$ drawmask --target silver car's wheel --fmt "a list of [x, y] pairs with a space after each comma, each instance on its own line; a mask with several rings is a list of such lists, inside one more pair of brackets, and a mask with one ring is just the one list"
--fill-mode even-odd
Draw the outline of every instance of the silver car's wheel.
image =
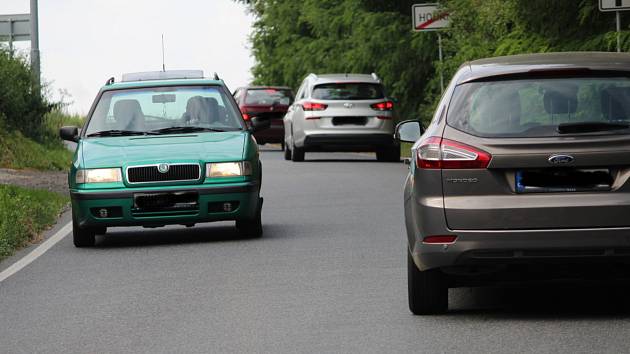
[[409, 309], [415, 315], [424, 315], [445, 313], [448, 308], [448, 289], [444, 274], [438, 269], [433, 269], [425, 271], [419, 271], [411, 256], [408, 251], [408, 291]]
[[303, 149], [301, 148], [296, 147], [294, 143], [293, 144], [291, 153], [292, 155], [292, 161], [296, 162], [303, 161], [304, 161], [305, 153]]
[[284, 150], [284, 159], [287, 160], [291, 160], [292, 156], [291, 151], [288, 147], [287, 145]]
[[376, 151], [377, 160], [383, 162], [400, 162], [400, 147], [396, 145], [393, 145], [395, 146], [380, 149]]

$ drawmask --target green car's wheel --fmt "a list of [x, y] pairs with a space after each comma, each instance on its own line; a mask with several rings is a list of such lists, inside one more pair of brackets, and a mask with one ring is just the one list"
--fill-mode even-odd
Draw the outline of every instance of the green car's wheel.
[[239, 231], [242, 236], [250, 238], [257, 238], [261, 237], [263, 233], [261, 212], [263, 203], [263, 198], [259, 198], [259, 201], [255, 215], [253, 219], [237, 220], [236, 223], [236, 227]]
[[96, 230], [89, 228], [80, 228], [73, 215], [73, 242], [75, 246], [79, 248], [86, 247], [92, 247], [95, 245], [95, 241], [96, 231], [103, 231], [101, 230]]
[[424, 315], [445, 313], [448, 308], [448, 287], [443, 273], [438, 269], [434, 269], [423, 271], [419, 270], [408, 251], [408, 298], [410, 311], [415, 315]]

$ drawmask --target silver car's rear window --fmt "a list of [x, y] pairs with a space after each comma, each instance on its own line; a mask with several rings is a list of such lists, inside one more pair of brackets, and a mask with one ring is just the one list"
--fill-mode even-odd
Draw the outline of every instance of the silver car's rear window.
[[362, 100], [379, 99], [384, 98], [384, 94], [382, 85], [369, 83], [327, 83], [325, 84], [320, 84], [315, 86], [313, 90], [312, 97], [316, 99], [329, 100]]
[[[452, 127], [473, 135], [483, 137], [545, 137], [581, 133], [614, 134], [629, 134], [630, 130], [622, 128], [630, 122], [630, 79], [622, 77], [583, 77], [581, 78], [553, 78], [509, 80], [465, 83], [457, 87], [448, 112], [447, 123]], [[578, 129], [566, 129], [569, 125]]]

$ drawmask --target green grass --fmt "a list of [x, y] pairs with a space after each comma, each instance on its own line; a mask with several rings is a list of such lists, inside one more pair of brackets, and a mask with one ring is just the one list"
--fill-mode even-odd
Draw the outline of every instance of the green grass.
[[37, 240], [38, 235], [49, 226], [54, 223], [63, 208], [68, 202], [68, 198], [59, 194], [42, 190], [33, 190], [14, 186], [0, 185], [0, 260], [10, 256], [15, 250], [28, 244], [28, 242]]
[[411, 143], [401, 143], [401, 157], [403, 158], [407, 158], [411, 157], [411, 147], [414, 145]]
[[64, 170], [69, 168], [72, 158], [72, 152], [59, 143], [40, 144], [31, 139], [25, 137], [20, 133], [16, 131], [8, 132], [0, 129], [0, 167], [4, 168], [19, 169], [58, 170]]
[[57, 134], [59, 130], [62, 126], [75, 126], [82, 127], [85, 121], [84, 117], [79, 115], [69, 114], [64, 113], [58, 110], [54, 110], [48, 113], [45, 118], [44, 123], [47, 129], [48, 130], [53, 132], [54, 136], [58, 136]]
[[0, 126], [0, 168], [50, 170], [66, 170], [71, 164], [72, 154], [62, 143], [58, 135], [59, 127], [67, 125], [73, 125], [82, 127], [84, 122], [84, 118], [77, 115], [68, 115], [56, 110], [46, 114], [44, 121], [45, 129], [47, 133], [43, 143], [37, 142], [16, 131], [8, 131], [4, 128]]

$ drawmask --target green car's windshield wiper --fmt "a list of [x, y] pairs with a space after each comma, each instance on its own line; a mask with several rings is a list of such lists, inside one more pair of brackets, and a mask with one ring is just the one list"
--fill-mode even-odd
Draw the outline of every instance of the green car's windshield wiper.
[[101, 131], [93, 133], [87, 134], [87, 137], [108, 136], [122, 136], [139, 135], [143, 135], [154, 134], [154, 133], [142, 131], [120, 130], [104, 130], [106, 131]]
[[223, 132], [226, 130], [220, 129], [203, 127], [193, 126], [175, 126], [166, 128], [164, 128], [150, 131], [151, 133], [158, 134], [183, 133], [200, 132]]
[[618, 122], [608, 122], [588, 121], [583, 122], [567, 123], [559, 124], [557, 128], [557, 132], [561, 134], [578, 133], [598, 132], [602, 131], [617, 130], [626, 129], [630, 127], [630, 123]]

